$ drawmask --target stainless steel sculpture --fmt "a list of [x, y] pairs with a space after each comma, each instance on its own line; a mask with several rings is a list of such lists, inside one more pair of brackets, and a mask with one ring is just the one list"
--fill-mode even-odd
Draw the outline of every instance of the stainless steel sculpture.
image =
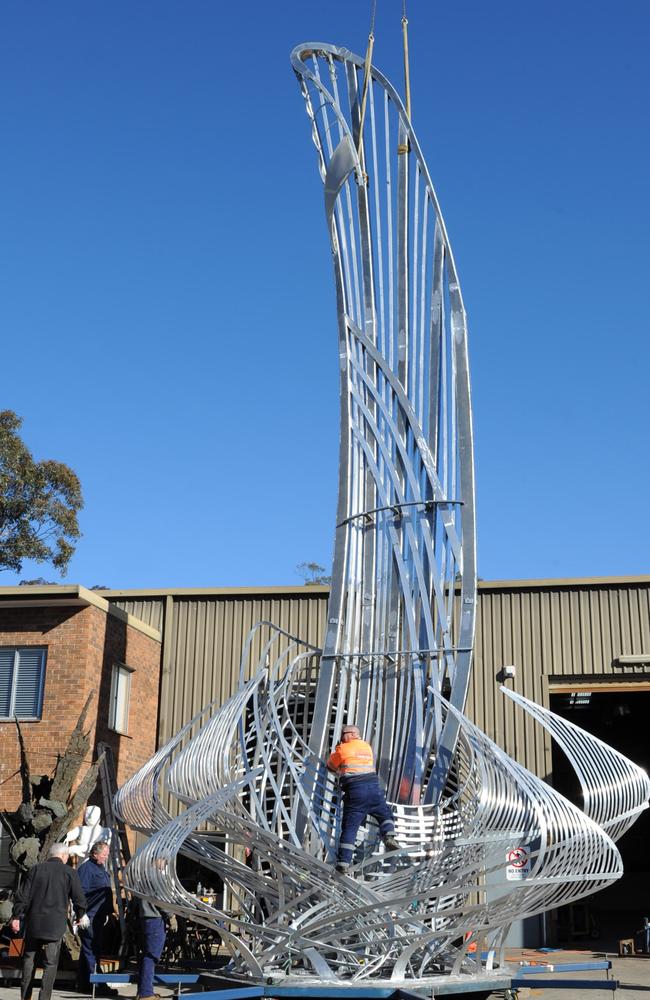
[[[336, 284], [341, 378], [341, 460], [335, 555], [327, 629], [322, 652], [264, 621], [255, 628], [267, 636], [257, 665], [248, 664], [251, 635], [242, 663], [240, 690], [224, 706], [209, 705], [119, 791], [116, 806], [126, 822], [151, 836], [125, 871], [130, 890], [215, 928], [232, 951], [234, 969], [253, 977], [344, 982], [387, 980], [422, 985], [436, 975], [472, 975], [481, 967], [472, 946], [499, 947], [512, 921], [587, 895], [621, 875], [621, 861], [614, 843], [646, 805], [650, 790], [646, 773], [601, 742], [509, 690], [503, 692], [550, 731], [577, 769], [585, 798], [583, 812], [505, 754], [463, 714], [472, 653], [476, 600], [472, 434], [465, 314], [449, 242], [425, 163], [401, 99], [374, 66], [366, 76], [362, 59], [332, 45], [308, 44], [294, 50], [291, 60], [303, 91], [323, 181]], [[362, 833], [352, 877], [336, 875], [331, 867], [338, 833], [337, 789], [322, 762], [345, 722], [356, 722], [372, 746], [395, 813], [401, 851], [384, 853], [372, 824]], [[174, 865], [179, 851], [202, 861], [225, 881], [221, 909], [201, 901], [181, 886]], [[169, 794], [181, 809], [172, 817], [163, 804]]]

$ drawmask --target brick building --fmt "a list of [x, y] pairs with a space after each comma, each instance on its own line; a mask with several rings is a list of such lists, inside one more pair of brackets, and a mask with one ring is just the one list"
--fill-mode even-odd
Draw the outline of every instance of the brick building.
[[18, 740], [13, 718], [19, 719], [33, 772], [51, 773], [90, 692], [96, 692], [85, 723], [94, 749], [99, 741], [110, 745], [114, 753], [118, 784], [124, 781], [152, 755], [156, 746], [161, 652], [161, 633], [84, 587], [66, 586], [0, 588], [0, 809], [15, 810], [21, 799]]

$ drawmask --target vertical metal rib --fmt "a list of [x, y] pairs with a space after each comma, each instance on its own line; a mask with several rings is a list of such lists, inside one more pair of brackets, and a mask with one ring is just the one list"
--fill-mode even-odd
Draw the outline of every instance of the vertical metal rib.
[[[295, 52], [292, 61], [313, 106], [328, 125], [324, 141], [315, 136], [326, 174], [326, 208], [332, 241], [338, 304], [342, 410], [339, 506], [329, 631], [324, 644], [325, 665], [316, 703], [318, 725], [311, 748], [322, 756], [338, 725], [357, 715], [375, 747], [388, 787], [415, 800], [436, 801], [443, 792], [455, 736], [453, 719], [446, 725], [426, 692], [428, 682], [441, 691], [454, 688], [454, 704], [463, 705], [469, 673], [470, 652], [457, 656], [456, 646], [471, 651], [475, 602], [475, 577], [471, 416], [468, 393], [457, 391], [456, 380], [467, 372], [464, 312], [446, 315], [443, 301], [461, 297], [441, 215], [418, 144], [397, 94], [373, 67], [363, 136], [359, 137], [359, 98], [363, 60], [330, 46], [307, 46]], [[352, 666], [349, 657], [362, 652], [387, 656], [405, 648], [414, 651], [405, 670], [387, 670], [381, 701], [369, 706], [368, 692], [375, 689], [370, 672]], [[407, 505], [433, 499], [452, 502], [417, 511]], [[445, 648], [446, 658], [421, 658], [420, 652]], [[393, 507], [392, 513], [363, 517], [377, 507]], [[363, 336], [379, 349], [379, 357], [365, 348]], [[435, 717], [424, 719], [427, 704]], [[331, 140], [336, 121], [338, 145]], [[313, 69], [327, 64], [328, 74]]]

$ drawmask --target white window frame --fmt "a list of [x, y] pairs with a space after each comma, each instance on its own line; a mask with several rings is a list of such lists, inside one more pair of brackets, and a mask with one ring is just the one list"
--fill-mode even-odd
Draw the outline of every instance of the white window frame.
[[[14, 655], [12, 670], [9, 715], [0, 715], [0, 721], [11, 721], [16, 718], [20, 721], [40, 721], [42, 717], [45, 672], [47, 653], [47, 647], [24, 646], [12, 647], [2, 646], [3, 650], [13, 651]], [[41, 654], [37, 696], [37, 715], [22, 715], [16, 716], [15, 711], [16, 688], [19, 671], [20, 654], [24, 650], [35, 651]]]
[[[128, 735], [130, 707], [131, 679], [134, 669], [125, 664], [115, 662], [112, 668], [108, 725], [110, 729], [122, 735]], [[121, 683], [125, 685], [124, 698], [124, 706], [120, 718], [118, 718], [118, 709]]]

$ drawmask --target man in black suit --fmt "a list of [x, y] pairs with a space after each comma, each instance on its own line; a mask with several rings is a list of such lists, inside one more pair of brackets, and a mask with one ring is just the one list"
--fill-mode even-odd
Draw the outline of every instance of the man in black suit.
[[10, 926], [16, 934], [20, 929], [21, 920], [25, 925], [25, 945], [21, 986], [21, 1000], [31, 1000], [36, 955], [40, 949], [43, 954], [43, 973], [39, 1000], [50, 1000], [57, 970], [61, 943], [67, 924], [68, 904], [71, 899], [81, 927], [89, 922], [85, 914], [87, 903], [76, 872], [67, 865], [69, 853], [65, 844], [55, 844], [50, 851], [50, 856], [46, 862], [33, 866], [16, 895]]

